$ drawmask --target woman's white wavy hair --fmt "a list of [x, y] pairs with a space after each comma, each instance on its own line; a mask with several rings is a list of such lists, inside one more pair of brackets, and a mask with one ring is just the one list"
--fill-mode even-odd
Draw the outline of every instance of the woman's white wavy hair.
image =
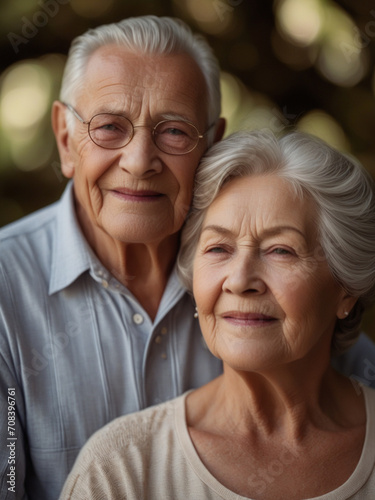
[[346, 319], [337, 319], [331, 354], [339, 354], [355, 342], [359, 333], [363, 311], [375, 301], [375, 192], [374, 183], [370, 176], [356, 160], [336, 150], [317, 138], [303, 133], [294, 132], [278, 139], [269, 131], [236, 132], [212, 147], [203, 158], [197, 171], [192, 209], [183, 229], [178, 264], [180, 277], [188, 289], [192, 291], [192, 271], [194, 257], [206, 211], [225, 184], [234, 178], [244, 176], [274, 174], [287, 181], [294, 189], [297, 196], [302, 197], [307, 194], [314, 200], [318, 211], [318, 227], [320, 244], [332, 274], [339, 284], [351, 295], [359, 299]]

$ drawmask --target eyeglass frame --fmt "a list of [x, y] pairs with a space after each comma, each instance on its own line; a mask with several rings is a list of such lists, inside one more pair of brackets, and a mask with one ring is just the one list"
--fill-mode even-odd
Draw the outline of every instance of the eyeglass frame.
[[[113, 113], [107, 112], [97, 113], [90, 118], [90, 120], [86, 121], [80, 116], [73, 106], [65, 102], [60, 102], [83, 124], [88, 125], [87, 132], [91, 141], [97, 146], [103, 149], [114, 150], [121, 149], [125, 147], [130, 143], [134, 136], [134, 132], [135, 128], [152, 128], [149, 126], [145, 125], [141, 125], [135, 126], [131, 120], [125, 116], [117, 113]], [[174, 120], [168, 119], [166, 120], [162, 120], [153, 127], [151, 131], [151, 135], [154, 143], [157, 148], [164, 153], [169, 155], [176, 156], [181, 156], [189, 153], [193, 151], [198, 145], [200, 140], [204, 138], [204, 137], [215, 124], [216, 122], [212, 123], [202, 135], [194, 124], [189, 121], [185, 120]], [[95, 117], [101, 115], [109, 115], [118, 116], [124, 118], [131, 124], [132, 128], [132, 133], [129, 140], [121, 146], [115, 147], [106, 147], [101, 145], [94, 141], [90, 133], [90, 125], [92, 121]], [[195, 145], [189, 150], [185, 152], [181, 153], [171, 153], [160, 148], [160, 146], [156, 143], [155, 138], [155, 131], [158, 126], [169, 121], [175, 121], [189, 124], [191, 126], [195, 129], [198, 135]]]

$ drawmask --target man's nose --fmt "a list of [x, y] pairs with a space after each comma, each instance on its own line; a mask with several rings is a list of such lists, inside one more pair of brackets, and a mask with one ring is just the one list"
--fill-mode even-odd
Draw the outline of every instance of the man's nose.
[[267, 288], [264, 280], [263, 265], [257, 258], [252, 257], [249, 255], [239, 255], [235, 258], [234, 258], [229, 266], [227, 275], [223, 283], [222, 288], [224, 292], [232, 293], [238, 295], [250, 293], [255, 294], [264, 294]]
[[161, 172], [163, 167], [163, 164], [160, 157], [160, 152], [154, 143], [150, 129], [147, 127], [140, 127], [135, 127], [134, 134], [130, 142], [121, 149], [121, 154], [119, 164], [120, 168], [137, 178], [146, 178]]

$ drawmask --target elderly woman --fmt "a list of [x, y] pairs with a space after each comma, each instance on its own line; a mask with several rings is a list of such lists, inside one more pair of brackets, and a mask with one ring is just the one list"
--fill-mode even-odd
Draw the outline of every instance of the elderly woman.
[[116, 420], [95, 435], [81, 453], [62, 494], [62, 499], [224, 499], [289, 500], [318, 498], [322, 500], [375, 498], [375, 391], [342, 376], [331, 367], [331, 356], [347, 348], [356, 340], [363, 311], [373, 301], [375, 293], [375, 190], [370, 178], [357, 163], [317, 139], [295, 132], [279, 140], [266, 132], [242, 133], [232, 136], [213, 147], [202, 162], [197, 175], [194, 205], [183, 234], [179, 263], [182, 278], [194, 294], [200, 324], [207, 347], [225, 364], [223, 375], [204, 386], [167, 403]]

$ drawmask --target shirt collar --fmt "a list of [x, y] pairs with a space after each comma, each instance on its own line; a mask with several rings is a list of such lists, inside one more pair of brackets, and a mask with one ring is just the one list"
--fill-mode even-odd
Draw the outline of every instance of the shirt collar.
[[57, 206], [57, 213], [52, 252], [51, 273], [49, 288], [49, 294], [52, 294], [68, 286], [92, 266], [94, 262], [93, 253], [91, 249], [83, 235], [76, 216], [74, 204], [73, 182], [70, 180]]
[[[81, 229], [76, 216], [74, 200], [73, 182], [70, 180], [57, 206], [57, 213], [52, 252], [51, 275], [49, 286], [49, 294], [52, 294], [65, 288], [75, 281], [81, 274], [89, 270], [93, 278], [100, 282], [104, 278], [109, 281], [110, 274], [103, 266], [94, 253], [84, 236]], [[175, 265], [167, 284], [155, 321], [163, 317], [166, 312], [176, 303], [186, 291], [179, 280]], [[124, 292], [127, 292], [126, 288], [120, 285]]]
[[180, 281], [177, 271], [176, 263], [170, 276], [160, 304], [154, 322], [156, 324], [163, 319], [165, 315], [180, 299], [187, 291]]

